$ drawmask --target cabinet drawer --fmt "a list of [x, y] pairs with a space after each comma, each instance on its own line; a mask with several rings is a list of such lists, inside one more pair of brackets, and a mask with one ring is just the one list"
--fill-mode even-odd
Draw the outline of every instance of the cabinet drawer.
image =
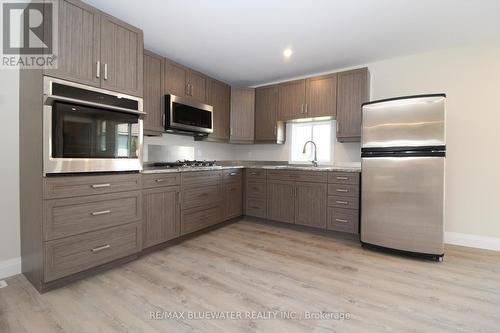
[[255, 181], [249, 181], [247, 182], [246, 191], [246, 197], [266, 198], [266, 191], [267, 193], [266, 186], [266, 182], [262, 180], [262, 181], [259, 182]]
[[336, 184], [329, 184], [328, 187], [328, 194], [331, 195], [343, 196], [354, 197], [359, 197], [359, 187], [358, 185]]
[[266, 218], [266, 199], [262, 198], [247, 198], [246, 201], [246, 215], [251, 216], [263, 218]]
[[181, 177], [182, 183], [181, 181], [183, 187], [198, 187], [208, 185], [217, 185], [221, 183], [222, 175], [222, 170], [220, 171], [195, 171], [182, 173]]
[[168, 186], [175, 186], [180, 184], [180, 173], [159, 173], [157, 174], [151, 174], [143, 175], [142, 182], [144, 188], [150, 188]]
[[246, 172], [246, 176], [247, 180], [262, 179], [266, 179], [266, 170], [264, 169], [247, 169]]
[[141, 191], [128, 192], [72, 198], [50, 200], [44, 201], [44, 230], [45, 240], [50, 240], [80, 234], [82, 233], [137, 221], [141, 219]]
[[228, 170], [223, 170], [223, 182], [226, 183], [241, 183], [242, 177], [242, 169], [230, 169]]
[[346, 184], [355, 185], [359, 185], [360, 174], [356, 172], [329, 172], [328, 177], [328, 183]]
[[50, 199], [71, 197], [110, 193], [137, 190], [141, 188], [141, 174], [119, 174], [117, 175], [89, 176], [79, 176], [75, 177], [71, 176], [65, 176], [49, 178], [44, 178], [44, 199]]
[[360, 211], [356, 210], [337, 208], [328, 208], [328, 222], [327, 229], [330, 230], [353, 233], [358, 233], [359, 225], [359, 212]]
[[299, 181], [310, 182], [322, 182], [327, 183], [327, 172], [315, 171], [307, 171], [273, 170], [269, 170], [267, 174], [267, 178], [271, 180]]
[[222, 207], [219, 205], [207, 208], [205, 207], [194, 209], [186, 210], [181, 213], [181, 235], [183, 235], [200, 230], [218, 223], [222, 221]]
[[185, 209], [207, 205], [219, 203], [222, 199], [222, 195], [221, 184], [216, 184], [218, 185], [213, 185], [195, 188], [187, 189], [183, 190], [181, 196], [181, 203], [182, 209]]
[[110, 228], [52, 241], [46, 242], [44, 251], [45, 261], [44, 278], [46, 282], [67, 276], [94, 267], [101, 265], [114, 260], [139, 252], [141, 247], [141, 237], [139, 224], [135, 223], [116, 227]]
[[330, 196], [328, 198], [328, 206], [331, 207], [343, 208], [354, 209], [359, 209], [359, 199], [356, 197], [331, 196]]

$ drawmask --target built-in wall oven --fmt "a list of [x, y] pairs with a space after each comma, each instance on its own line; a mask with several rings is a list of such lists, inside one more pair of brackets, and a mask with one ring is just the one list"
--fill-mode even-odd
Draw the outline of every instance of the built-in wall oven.
[[44, 163], [43, 169], [45, 175], [64, 173], [127, 171], [142, 171], [143, 121], [143, 102], [141, 98], [122, 94], [54, 78], [44, 77], [43, 137]]

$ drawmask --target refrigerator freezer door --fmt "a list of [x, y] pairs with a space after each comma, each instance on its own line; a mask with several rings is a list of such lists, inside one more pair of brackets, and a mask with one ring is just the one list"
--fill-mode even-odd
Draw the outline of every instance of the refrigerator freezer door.
[[363, 120], [362, 137], [362, 148], [401, 147], [432, 146], [445, 146], [445, 96], [422, 96], [420, 97], [415, 97], [378, 102], [364, 105], [362, 111]]
[[389, 248], [425, 254], [440, 255], [444, 253], [443, 239], [444, 229], [444, 179], [445, 157], [411, 157], [407, 158], [379, 157], [379, 158], [362, 158], [362, 174], [361, 237], [362, 242], [381, 246]]

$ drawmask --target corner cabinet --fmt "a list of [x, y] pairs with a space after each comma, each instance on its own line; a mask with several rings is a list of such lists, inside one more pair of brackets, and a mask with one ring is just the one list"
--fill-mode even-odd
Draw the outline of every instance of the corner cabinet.
[[143, 31], [104, 13], [78, 0], [61, 0], [57, 2], [59, 12], [58, 19], [58, 38], [56, 42], [58, 47], [57, 69], [47, 69], [44, 73], [48, 75], [76, 82], [136, 96], [142, 97], [143, 91]]
[[360, 141], [361, 137], [361, 126], [362, 114], [361, 105], [369, 100], [370, 81], [368, 67], [359, 69], [338, 73], [337, 104], [337, 140], [340, 142], [349, 142]]
[[230, 137], [230, 107], [231, 89], [229, 85], [217, 80], [211, 79], [209, 81], [207, 97], [207, 103], [213, 107], [213, 133], [209, 135], [209, 139], [220, 141], [228, 141]]
[[144, 50], [144, 61], [143, 65], [144, 71], [144, 81], [143, 85], [144, 91], [143, 97], [144, 105], [144, 111], [146, 114], [144, 118], [144, 135], [160, 135], [165, 131], [164, 128], [164, 58], [149, 51]]
[[230, 143], [247, 143], [251, 144], [254, 142], [255, 100], [255, 89], [251, 88], [247, 88], [231, 87], [231, 94], [230, 129]]

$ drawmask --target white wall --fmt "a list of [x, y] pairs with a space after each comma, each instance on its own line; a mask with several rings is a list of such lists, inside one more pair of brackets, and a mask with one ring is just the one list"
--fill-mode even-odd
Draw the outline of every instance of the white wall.
[[0, 110], [2, 125], [2, 143], [0, 171], [0, 262], [9, 259], [20, 257], [19, 202], [19, 124], [18, 120], [19, 116], [19, 105], [18, 101], [19, 81], [19, 71], [11, 69], [7, 70], [2, 69], [0, 72]]
[[[500, 43], [471, 46], [387, 60], [368, 64], [372, 77], [372, 98], [376, 99], [401, 95], [435, 92], [445, 92], [448, 96], [447, 138], [448, 150], [446, 185], [446, 231], [500, 238], [500, 157], [498, 153], [500, 141], [500, 112], [497, 99], [500, 94]], [[2, 113], [4, 140], [0, 170], [0, 208], [2, 212], [0, 224], [0, 261], [19, 256], [19, 251], [18, 126], [18, 72], [11, 70], [0, 70], [0, 109]], [[214, 143], [194, 143], [191, 138], [165, 135], [164, 138], [146, 139], [151, 143], [180, 142], [184, 144], [192, 143], [197, 148], [198, 158], [213, 158], [221, 160], [234, 158], [260, 160], [288, 160], [287, 146], [262, 145], [252, 146], [227, 145]], [[359, 161], [359, 144], [335, 144], [336, 161]]]

